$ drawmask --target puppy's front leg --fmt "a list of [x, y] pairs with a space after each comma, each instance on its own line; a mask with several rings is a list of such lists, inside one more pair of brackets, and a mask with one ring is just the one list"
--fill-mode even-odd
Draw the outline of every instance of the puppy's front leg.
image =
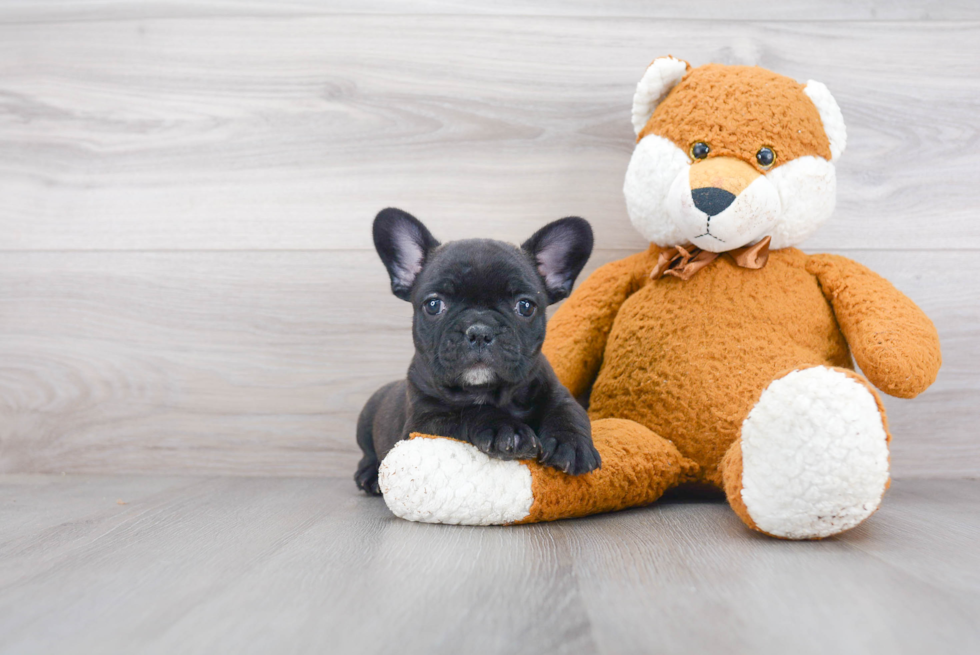
[[538, 457], [540, 452], [540, 443], [533, 430], [527, 425], [495, 407], [481, 407], [472, 409], [472, 414], [464, 419], [470, 442], [487, 455], [501, 459], [529, 459]]
[[580, 405], [559, 385], [544, 408], [538, 431], [538, 436], [541, 447], [540, 462], [569, 474], [577, 475], [593, 471], [601, 466], [601, 458], [592, 441], [590, 420], [584, 408]]
[[494, 406], [476, 406], [448, 411], [419, 413], [409, 421], [408, 433], [420, 433], [451, 437], [471, 443], [487, 455], [499, 459], [532, 459], [538, 457], [540, 452], [540, 444], [534, 432], [529, 426]]

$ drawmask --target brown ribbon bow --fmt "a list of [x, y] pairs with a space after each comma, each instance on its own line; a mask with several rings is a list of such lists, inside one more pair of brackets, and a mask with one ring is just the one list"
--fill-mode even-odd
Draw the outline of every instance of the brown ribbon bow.
[[767, 236], [756, 244], [735, 249], [721, 253], [716, 253], [703, 250], [690, 243], [661, 251], [656, 265], [650, 276], [654, 280], [669, 275], [684, 280], [689, 280], [693, 275], [713, 261], [722, 254], [729, 254], [736, 264], [741, 267], [751, 269], [759, 269], [765, 266], [768, 260], [771, 237]]

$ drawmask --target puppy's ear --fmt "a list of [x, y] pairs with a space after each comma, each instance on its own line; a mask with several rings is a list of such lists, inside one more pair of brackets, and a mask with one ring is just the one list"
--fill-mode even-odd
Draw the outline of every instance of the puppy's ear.
[[550, 304], [569, 296], [575, 280], [590, 256], [593, 248], [593, 232], [588, 222], [578, 217], [568, 217], [550, 223], [539, 230], [520, 247], [531, 257], [544, 281]]
[[409, 300], [412, 287], [429, 254], [439, 243], [419, 220], [406, 212], [393, 208], [387, 208], [378, 213], [373, 223], [373, 236], [376, 249], [390, 276], [392, 293], [400, 299]]

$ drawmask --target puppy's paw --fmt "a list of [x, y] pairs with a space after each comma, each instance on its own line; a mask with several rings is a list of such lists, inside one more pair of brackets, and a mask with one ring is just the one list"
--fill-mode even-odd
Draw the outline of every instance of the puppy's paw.
[[598, 469], [601, 465], [601, 458], [594, 446], [590, 436], [571, 431], [543, 430], [538, 438], [541, 445], [541, 454], [538, 462], [572, 475], [579, 475]]
[[534, 431], [527, 425], [519, 421], [505, 420], [475, 431], [471, 441], [479, 450], [492, 457], [505, 460], [522, 459], [533, 459], [539, 456], [540, 450], [540, 445]]
[[365, 463], [363, 459], [354, 477], [357, 488], [371, 495], [381, 495], [378, 478], [379, 470], [379, 464], [376, 459]]

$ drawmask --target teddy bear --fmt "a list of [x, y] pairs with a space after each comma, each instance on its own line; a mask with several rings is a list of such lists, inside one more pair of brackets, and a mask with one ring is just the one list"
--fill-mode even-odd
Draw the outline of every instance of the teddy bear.
[[674, 486], [707, 485], [723, 492], [733, 510], [749, 528], [784, 539], [820, 539], [856, 527], [877, 509], [889, 484], [889, 429], [879, 393], [913, 399], [933, 383], [942, 362], [938, 335], [927, 315], [886, 280], [853, 260], [830, 254], [807, 255], [796, 248], [833, 214], [836, 194], [835, 164], [846, 148], [846, 132], [840, 108], [825, 85], [811, 80], [804, 84], [758, 67], [709, 64], [695, 68], [671, 55], [653, 60], [636, 88], [631, 115], [637, 142], [625, 175], [624, 193], [630, 220], [650, 248], [598, 268], [551, 317], [543, 350], [561, 381], [576, 397], [587, 398], [594, 440], [604, 462], [600, 470], [574, 478], [531, 462], [493, 461], [469, 445], [426, 435], [400, 443], [381, 466], [385, 500], [397, 515], [422, 521], [488, 524], [521, 523], [571, 517], [651, 503]]

